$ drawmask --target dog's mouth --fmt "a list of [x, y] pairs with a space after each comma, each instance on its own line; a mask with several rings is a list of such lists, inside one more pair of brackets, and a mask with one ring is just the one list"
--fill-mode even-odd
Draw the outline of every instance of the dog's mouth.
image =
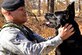
[[51, 28], [55, 28], [55, 29], [59, 28], [61, 24], [57, 25], [56, 22], [54, 25], [53, 22], [51, 22], [47, 21], [46, 23], [45, 21], [46, 26], [50, 27]]

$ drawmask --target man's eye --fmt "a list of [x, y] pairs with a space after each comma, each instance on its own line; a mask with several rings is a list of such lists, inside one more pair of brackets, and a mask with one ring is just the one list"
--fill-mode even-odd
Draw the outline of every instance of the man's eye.
[[20, 11], [23, 11], [23, 9], [20, 9]]
[[23, 11], [25, 9], [20, 9], [18, 10]]

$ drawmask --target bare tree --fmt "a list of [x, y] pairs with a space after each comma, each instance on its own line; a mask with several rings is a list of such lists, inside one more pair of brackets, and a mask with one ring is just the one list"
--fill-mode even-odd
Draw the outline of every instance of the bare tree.
[[50, 0], [50, 12], [53, 13], [54, 11], [54, 0]]
[[49, 4], [50, 4], [49, 0], [47, 0], [47, 12], [49, 12]]
[[47, 0], [47, 12], [49, 12], [53, 13], [54, 11], [54, 0]]
[[38, 16], [42, 15], [41, 14], [41, 10], [40, 12], [41, 8], [41, 0], [38, 0]]
[[81, 5], [80, 0], [78, 0], [79, 6], [79, 13], [81, 10]]

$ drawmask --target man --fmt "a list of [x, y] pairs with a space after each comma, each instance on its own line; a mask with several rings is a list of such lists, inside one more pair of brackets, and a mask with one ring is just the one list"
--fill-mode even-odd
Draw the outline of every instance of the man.
[[54, 37], [51, 39], [47, 40], [41, 37], [37, 34], [33, 32], [28, 28], [23, 25], [26, 21], [27, 19], [25, 7], [24, 0], [4, 0], [1, 6], [1, 11], [5, 18], [7, 24], [4, 25], [0, 33], [0, 55], [44, 55], [48, 53], [50, 51], [54, 49], [52, 48], [55, 48], [63, 42], [63, 40], [67, 39], [70, 36], [74, 33], [73, 30], [72, 25], [67, 24], [63, 27], [60, 27], [59, 30], [59, 34], [55, 37]]

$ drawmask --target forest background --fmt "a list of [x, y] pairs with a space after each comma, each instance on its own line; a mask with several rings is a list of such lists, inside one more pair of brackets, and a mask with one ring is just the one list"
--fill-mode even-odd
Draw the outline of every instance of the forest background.
[[[49, 12], [53, 13], [52, 12], [58, 11], [65, 10], [68, 5], [72, 2], [75, 1], [75, 19], [79, 26], [81, 32], [82, 34], [82, 0], [25, 0], [25, 4], [28, 15], [29, 13], [29, 18], [25, 24], [27, 26], [32, 30], [37, 33], [41, 35], [42, 37], [47, 38], [51, 36], [55, 35], [55, 29], [54, 28], [50, 28], [45, 25], [46, 19], [45, 21], [44, 14], [48, 12]], [[5, 21], [3, 16], [2, 15], [0, 11], [0, 28], [1, 28], [3, 24], [4, 26]], [[54, 55], [55, 51], [54, 53], [54, 50], [52, 51], [47, 55]], [[0, 4], [1, 4], [3, 0], [0, 0]]]

